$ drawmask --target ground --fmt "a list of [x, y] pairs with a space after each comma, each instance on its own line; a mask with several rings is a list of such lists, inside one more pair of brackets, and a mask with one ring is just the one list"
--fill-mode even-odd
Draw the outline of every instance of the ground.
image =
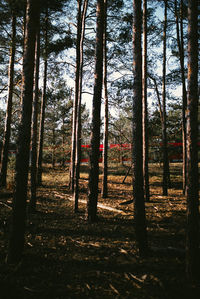
[[134, 233], [133, 204], [120, 204], [132, 199], [131, 176], [128, 176], [124, 184], [122, 184], [126, 168], [113, 166], [109, 178], [109, 189], [108, 198], [102, 199], [99, 192], [98, 222], [94, 224], [88, 224], [85, 218], [85, 213], [87, 194], [87, 166], [82, 166], [81, 181], [81, 190], [79, 208], [79, 213], [74, 214], [72, 196], [67, 188], [68, 176], [68, 171], [58, 167], [54, 169], [46, 168], [43, 177], [43, 186], [38, 189], [38, 196], [37, 213], [28, 216], [27, 225], [26, 241], [23, 259], [19, 265], [10, 266], [5, 263], [9, 232], [9, 221], [11, 213], [11, 199], [12, 183], [1, 194], [0, 203], [0, 223], [1, 227], [0, 236], [0, 298], [17, 299], [31, 299], [46, 298], [50, 299], [83, 298], [134, 298], [138, 299], [163, 298], [200, 298], [200, 288], [188, 283], [185, 276], [184, 248], [185, 244], [186, 208], [185, 200], [181, 190], [181, 169], [179, 164], [172, 164], [172, 187], [169, 191], [169, 196], [161, 196], [161, 171], [158, 164], [153, 164], [150, 169], [151, 198], [149, 203], [146, 203], [146, 210], [149, 246], [150, 248], [148, 257], [139, 257], [137, 250]]

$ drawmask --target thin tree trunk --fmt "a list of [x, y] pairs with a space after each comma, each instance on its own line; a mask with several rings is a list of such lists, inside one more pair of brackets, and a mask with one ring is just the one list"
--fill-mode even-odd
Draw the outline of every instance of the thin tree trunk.
[[143, 168], [144, 182], [144, 186], [145, 200], [148, 202], [150, 200], [149, 185], [149, 176], [148, 161], [149, 157], [148, 138], [148, 116], [147, 95], [147, 0], [143, 0], [143, 79], [142, 77], [143, 83], [143, 105], [142, 107], [143, 111], [142, 115], [143, 119]]
[[92, 122], [91, 145], [90, 159], [89, 182], [89, 190], [87, 206], [87, 218], [89, 222], [95, 222], [97, 218], [97, 211], [98, 191], [99, 169], [99, 156], [100, 134], [100, 125], [101, 121], [100, 117], [101, 109], [102, 84], [103, 76], [103, 43], [104, 21], [104, 0], [97, 0], [97, 24], [96, 47], [95, 60], [96, 58], [95, 65], [95, 77], [93, 99]]
[[62, 166], [64, 169], [65, 163], [65, 139], [64, 124], [64, 115], [62, 121], [63, 130], [61, 131], [63, 131], [62, 134]]
[[168, 195], [169, 175], [169, 167], [168, 154], [167, 141], [166, 122], [166, 41], [167, 21], [167, 0], [164, 0], [165, 5], [164, 22], [163, 41], [163, 72], [162, 91], [162, 112], [163, 116], [162, 129], [162, 137], [163, 157], [163, 181], [162, 183], [163, 195]]
[[8, 159], [8, 155], [10, 139], [11, 130], [12, 110], [13, 86], [14, 74], [15, 55], [16, 45], [16, 17], [13, 11], [12, 13], [12, 36], [11, 43], [10, 56], [9, 67], [8, 76], [9, 80], [8, 85], [8, 93], [7, 108], [5, 124], [4, 138], [3, 143], [1, 157], [1, 165], [0, 182], [0, 186], [2, 187], [6, 187], [7, 171]]
[[187, 220], [186, 243], [186, 272], [189, 279], [195, 282], [199, 283], [200, 271], [199, 237], [199, 221], [200, 217], [199, 212], [199, 185], [198, 162], [198, 149], [197, 145], [198, 139], [198, 67], [198, 1], [188, 0], [188, 96], [187, 100], [188, 104], [187, 107], [187, 191]]
[[37, 184], [40, 185], [42, 184], [42, 170], [43, 150], [44, 130], [45, 113], [46, 105], [46, 98], [47, 78], [48, 58], [48, 8], [46, 8], [45, 27], [45, 47], [44, 62], [44, 66], [43, 85], [43, 91], [41, 107], [40, 119], [39, 138], [39, 144], [37, 160]]
[[83, 45], [85, 30], [85, 22], [87, 10], [88, 2], [88, 0], [84, 0], [83, 9], [83, 11], [81, 15], [81, 27], [80, 48], [80, 61], [79, 76], [78, 81], [79, 79], [78, 92], [77, 115], [76, 126], [76, 141], [75, 162], [75, 173], [74, 184], [75, 182], [73, 197], [75, 206], [74, 207], [74, 211], [76, 212], [78, 211], [78, 207], [79, 187], [80, 167], [81, 155], [81, 126], [82, 128], [81, 121], [81, 111], [82, 91], [82, 85], [83, 65]]
[[55, 142], [56, 144], [55, 135], [55, 129], [53, 126], [52, 133], [52, 138], [53, 136], [52, 141], [52, 168], [55, 169], [55, 145], [56, 147]]
[[133, 55], [134, 59], [133, 66], [134, 83], [133, 88], [133, 130], [132, 135], [133, 141], [133, 156], [132, 154], [133, 162], [133, 190], [134, 212], [136, 239], [140, 255], [141, 254], [145, 254], [148, 246], [147, 242], [146, 219], [145, 213], [144, 192], [143, 167], [142, 144], [142, 60], [141, 37], [142, 16], [141, 11], [141, 0], [133, 0]]
[[25, 45], [23, 61], [22, 91], [23, 98], [22, 101], [22, 115], [18, 138], [18, 148], [16, 160], [16, 184], [13, 201], [12, 220], [10, 235], [9, 246], [7, 261], [10, 263], [18, 263], [21, 259], [24, 245], [25, 237], [26, 208], [27, 196], [27, 187], [29, 163], [30, 142], [31, 134], [31, 118], [32, 112], [33, 90], [34, 63], [36, 28], [39, 17], [39, 1], [33, 0], [27, 0], [27, 22], [25, 40]]
[[76, 63], [75, 88], [75, 92], [73, 106], [72, 130], [71, 153], [71, 161], [70, 165], [69, 182], [69, 188], [72, 192], [73, 194], [74, 190], [74, 185], [75, 167], [76, 147], [76, 132], [77, 118], [78, 100], [79, 92], [78, 94], [79, 86], [80, 66], [80, 49], [81, 29], [81, 14], [82, 0], [78, 0], [78, 4], [77, 23], [77, 30], [76, 51]]
[[182, 133], [183, 153], [183, 194], [187, 193], [186, 192], [186, 186], [187, 182], [186, 182], [187, 162], [187, 145], [186, 138], [187, 140], [186, 131], [186, 117], [187, 99], [187, 95], [185, 78], [184, 67], [184, 47], [183, 28], [183, 0], [181, 0], [181, 28], [180, 26], [181, 32], [181, 52], [180, 50], [181, 55], [180, 58], [182, 67], [181, 65], [182, 86], [182, 95], [183, 99], [182, 110]]
[[108, 194], [107, 182], [108, 172], [108, 99], [107, 80], [107, 0], [104, 0], [104, 28], [103, 47], [104, 71], [103, 76], [104, 96], [104, 129], [103, 148], [103, 169], [102, 188], [102, 198], [106, 198]]
[[183, 164], [182, 168], [183, 180], [183, 194], [185, 194], [186, 182], [186, 167], [187, 163], [186, 158], [186, 119], [185, 114], [187, 103], [187, 96], [185, 79], [184, 62], [184, 54], [183, 33], [183, 18], [182, 14], [183, 4], [182, 0], [181, 0], [180, 13], [181, 13], [180, 20], [180, 30], [179, 27], [179, 20], [177, 8], [177, 0], [175, 0], [175, 7], [176, 25], [177, 37], [177, 41], [179, 52], [180, 65], [181, 69], [182, 89], [182, 142], [183, 146], [182, 150], [183, 156]]
[[31, 190], [30, 207], [30, 211], [35, 211], [36, 207], [36, 203], [37, 175], [37, 151], [38, 121], [38, 112], [39, 90], [39, 79], [40, 57], [40, 24], [38, 23], [36, 39], [35, 60], [34, 82], [34, 93], [33, 106], [32, 121], [32, 125], [31, 146]]

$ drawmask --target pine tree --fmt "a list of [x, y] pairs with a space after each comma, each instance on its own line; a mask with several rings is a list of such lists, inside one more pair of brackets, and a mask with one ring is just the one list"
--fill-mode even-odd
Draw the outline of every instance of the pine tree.
[[103, 48], [104, 68], [103, 76], [104, 96], [104, 123], [104, 129], [103, 148], [103, 169], [102, 188], [102, 197], [106, 199], [108, 191], [107, 189], [107, 185], [108, 167], [108, 97], [107, 78], [107, 0], [104, 0], [104, 29], [103, 44]]
[[199, 185], [198, 162], [198, 149], [197, 145], [198, 139], [198, 72], [198, 1], [188, 0], [188, 82], [187, 115], [187, 190], [186, 188], [187, 196], [187, 219], [186, 242], [186, 272], [189, 279], [194, 282], [199, 282], [200, 272], [199, 237]]
[[97, 0], [97, 26], [96, 41], [95, 64], [95, 79], [93, 97], [92, 123], [91, 144], [90, 160], [89, 181], [89, 191], [87, 205], [87, 218], [89, 222], [94, 222], [97, 218], [97, 213], [98, 191], [99, 169], [99, 156], [100, 134], [100, 124], [101, 120], [100, 117], [102, 88], [103, 70], [103, 43], [104, 21], [104, 0]]
[[134, 82], [133, 89], [133, 118], [132, 122], [133, 128], [132, 136], [133, 148], [133, 190], [134, 212], [136, 239], [140, 255], [141, 254], [145, 254], [147, 250], [147, 242], [146, 219], [145, 215], [144, 192], [143, 169], [142, 146], [142, 67], [141, 69], [142, 63], [141, 34], [142, 17], [141, 10], [141, 1], [137, 0], [133, 0], [133, 5], [133, 67]]
[[15, 10], [14, 6], [11, 7], [12, 21], [12, 35], [11, 42], [10, 57], [8, 77], [9, 78], [8, 89], [7, 111], [6, 116], [5, 124], [5, 128], [3, 144], [1, 156], [1, 165], [0, 182], [0, 186], [2, 187], [6, 187], [7, 170], [8, 158], [9, 145], [10, 141], [11, 130], [12, 112], [13, 98], [14, 76], [15, 55], [16, 47], [16, 19]]
[[27, 3], [26, 17], [27, 15], [25, 41], [23, 64], [23, 72], [22, 76], [23, 80], [22, 87], [22, 115], [18, 138], [18, 150], [16, 160], [16, 184], [13, 201], [13, 210], [9, 246], [8, 257], [7, 259], [9, 263], [18, 263], [21, 259], [24, 245], [26, 214], [27, 191], [27, 187], [29, 163], [30, 140], [31, 134], [31, 117], [32, 111], [33, 89], [34, 60], [35, 50], [36, 28], [39, 18], [39, 1], [33, 0], [28, 0]]

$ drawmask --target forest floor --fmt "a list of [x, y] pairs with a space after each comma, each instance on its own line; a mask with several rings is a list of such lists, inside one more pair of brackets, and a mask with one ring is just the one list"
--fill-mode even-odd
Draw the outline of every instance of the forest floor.
[[150, 185], [151, 197], [150, 202], [146, 203], [146, 210], [149, 246], [150, 248], [148, 257], [139, 257], [136, 246], [134, 229], [133, 204], [120, 204], [132, 199], [131, 177], [129, 175], [123, 185], [122, 182], [127, 168], [114, 167], [109, 175], [108, 198], [102, 199], [99, 192], [98, 222], [94, 224], [88, 224], [85, 217], [88, 177], [86, 166], [82, 166], [79, 213], [74, 214], [72, 197], [67, 188], [68, 176], [68, 170], [59, 168], [53, 169], [47, 168], [43, 176], [43, 186], [38, 189], [37, 213], [28, 216], [25, 248], [22, 262], [16, 266], [6, 265], [5, 260], [7, 251], [11, 210], [11, 184], [0, 195], [0, 299], [35, 299], [42, 298], [46, 299], [91, 298], [132, 298], [145, 299], [156, 298], [161, 299], [200, 298], [200, 286], [194, 286], [188, 283], [185, 276], [185, 259], [184, 255], [186, 218], [186, 202], [181, 190], [181, 170], [179, 164], [172, 164], [172, 186], [169, 190], [169, 196], [162, 196], [161, 183], [161, 170], [158, 164], [153, 164], [150, 169]]

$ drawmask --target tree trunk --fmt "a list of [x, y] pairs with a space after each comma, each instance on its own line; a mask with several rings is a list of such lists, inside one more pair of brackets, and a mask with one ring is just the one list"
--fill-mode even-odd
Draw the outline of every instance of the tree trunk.
[[77, 30], [76, 51], [76, 64], [75, 91], [73, 106], [72, 130], [71, 153], [71, 161], [70, 165], [69, 182], [69, 188], [72, 192], [73, 194], [74, 190], [74, 185], [75, 167], [76, 147], [76, 134], [77, 116], [77, 112], [78, 100], [79, 92], [78, 94], [79, 86], [80, 66], [80, 49], [81, 29], [81, 23], [82, 25], [81, 18], [81, 14], [82, 0], [78, 0], [78, 4], [77, 23]]
[[52, 168], [55, 169], [55, 161], [56, 163], [55, 159], [56, 161], [55, 156], [56, 145], [55, 132], [55, 127], [53, 127], [52, 130]]
[[18, 138], [18, 148], [16, 160], [16, 184], [13, 201], [13, 208], [11, 230], [10, 235], [8, 257], [7, 261], [10, 263], [18, 263], [21, 259], [24, 245], [26, 214], [27, 191], [27, 187], [29, 163], [30, 142], [31, 132], [31, 117], [32, 111], [33, 89], [34, 58], [35, 50], [36, 27], [39, 19], [39, 1], [33, 0], [27, 0], [27, 22], [25, 40], [25, 45], [23, 61], [22, 91], [22, 115]]
[[79, 70], [79, 75], [78, 82], [79, 80], [78, 89], [78, 97], [77, 110], [76, 131], [76, 142], [75, 159], [75, 163], [74, 190], [73, 197], [75, 206], [74, 207], [74, 211], [76, 212], [78, 211], [78, 207], [79, 187], [80, 167], [81, 155], [81, 111], [82, 91], [82, 85], [83, 65], [83, 45], [85, 30], [85, 22], [87, 10], [88, 2], [88, 0], [84, 0], [83, 9], [83, 11], [81, 15], [81, 26], [80, 47], [80, 52], [79, 57], [80, 55]]
[[133, 141], [133, 156], [132, 154], [133, 162], [133, 190], [134, 212], [135, 225], [136, 239], [138, 247], [140, 254], [145, 254], [147, 250], [147, 242], [146, 219], [145, 213], [144, 192], [143, 167], [142, 144], [142, 61], [141, 38], [141, 27], [142, 23], [141, 4], [141, 0], [133, 0], [133, 55], [134, 59], [133, 66], [134, 83], [133, 88], [133, 131], [132, 135]]
[[107, 186], [108, 166], [108, 99], [107, 80], [107, 0], [104, 0], [104, 28], [103, 45], [103, 49], [104, 69], [103, 77], [104, 93], [104, 113], [105, 111], [104, 120], [104, 129], [103, 148], [103, 170], [102, 189], [102, 198], [106, 198], [108, 193]]
[[180, 50], [181, 55], [180, 57], [181, 63], [181, 67], [182, 87], [182, 95], [183, 99], [182, 110], [182, 133], [183, 153], [183, 194], [187, 193], [186, 192], [186, 186], [187, 182], [186, 182], [187, 162], [187, 143], [186, 138], [187, 140], [186, 131], [186, 117], [187, 99], [187, 95], [185, 79], [184, 66], [184, 48], [183, 29], [183, 0], [181, 0], [181, 52]]
[[39, 138], [39, 144], [37, 160], [37, 184], [40, 185], [42, 184], [42, 167], [43, 153], [43, 149], [44, 129], [45, 114], [46, 104], [46, 96], [47, 78], [48, 58], [48, 8], [46, 8], [45, 27], [45, 47], [44, 62], [44, 66], [43, 85], [43, 91], [41, 107], [40, 118]]
[[162, 91], [162, 112], [163, 116], [162, 129], [162, 137], [163, 157], [163, 181], [162, 183], [163, 195], [168, 195], [169, 175], [169, 169], [168, 152], [167, 141], [166, 122], [166, 41], [167, 21], [167, 0], [164, 0], [165, 5], [164, 22], [163, 41], [163, 72]]
[[36, 207], [36, 199], [37, 177], [37, 139], [38, 131], [37, 133], [38, 127], [38, 111], [39, 89], [39, 79], [40, 57], [40, 24], [38, 23], [36, 39], [35, 60], [34, 81], [34, 93], [33, 106], [32, 121], [32, 125], [31, 146], [31, 190], [30, 207], [30, 211], [35, 211]]
[[198, 163], [198, 149], [197, 145], [198, 139], [198, 72], [198, 1], [188, 0], [188, 94], [187, 103], [188, 101], [187, 110], [187, 191], [187, 220], [186, 243], [186, 272], [189, 279], [195, 282], [199, 283], [200, 271], [199, 239], [199, 221], [200, 217], [199, 212], [199, 186]]
[[8, 76], [9, 80], [8, 87], [8, 93], [7, 108], [5, 124], [4, 138], [3, 143], [1, 157], [1, 165], [0, 182], [0, 186], [2, 187], [6, 187], [7, 172], [8, 156], [11, 129], [12, 109], [13, 88], [14, 70], [15, 59], [16, 39], [16, 17], [13, 11], [12, 13], [12, 36], [11, 43], [10, 56], [9, 67]]
[[62, 123], [63, 128], [62, 132], [63, 130], [62, 135], [62, 163], [61, 161], [62, 164], [63, 169], [65, 165], [65, 139], [64, 124], [64, 118], [63, 116]]
[[175, 2], [176, 27], [177, 35], [177, 41], [179, 53], [180, 64], [181, 70], [182, 90], [182, 142], [183, 146], [182, 150], [183, 156], [183, 164], [182, 168], [183, 180], [183, 194], [185, 194], [186, 184], [186, 167], [187, 163], [186, 156], [186, 120], [185, 113], [187, 105], [187, 96], [185, 79], [184, 62], [184, 53], [183, 32], [183, 18], [182, 13], [183, 5], [183, 1], [181, 0], [180, 13], [180, 30], [179, 27], [179, 20], [177, 8], [177, 0]]
[[101, 107], [102, 83], [103, 77], [103, 43], [104, 21], [104, 0], [97, 0], [97, 33], [96, 37], [95, 70], [95, 77], [93, 97], [92, 123], [91, 142], [90, 162], [89, 179], [89, 190], [87, 206], [87, 218], [89, 222], [94, 222], [97, 218], [97, 211], [98, 191], [99, 169], [99, 156], [100, 134], [100, 125], [101, 121], [100, 117]]
[[143, 96], [142, 94], [143, 102], [142, 110], [143, 110], [142, 116], [143, 120], [142, 119], [143, 125], [143, 168], [144, 182], [144, 186], [145, 200], [148, 202], [150, 200], [149, 187], [149, 179], [148, 158], [149, 154], [148, 143], [148, 117], [147, 96], [147, 1], [143, 0], [143, 79], [142, 77], [143, 85]]

